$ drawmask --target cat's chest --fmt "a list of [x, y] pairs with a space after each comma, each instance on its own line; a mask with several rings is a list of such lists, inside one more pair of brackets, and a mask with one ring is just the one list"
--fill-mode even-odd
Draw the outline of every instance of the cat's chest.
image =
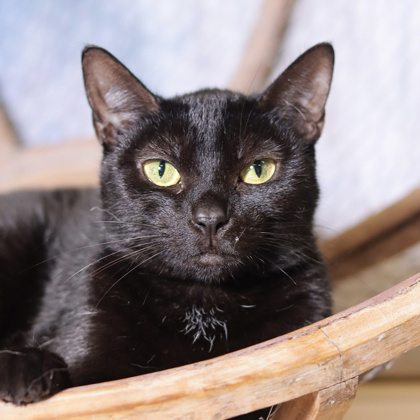
[[180, 340], [185, 340], [191, 343], [207, 343], [210, 350], [216, 340], [228, 340], [229, 328], [235, 326], [238, 320], [251, 306], [245, 305], [241, 306], [241, 302], [246, 302], [245, 298], [239, 294], [229, 293], [221, 289], [198, 285], [169, 285], [164, 283], [150, 287], [144, 299], [140, 293], [138, 301], [134, 301], [135, 307], [131, 315], [137, 320], [137, 326], [150, 325], [162, 334], [175, 335]]
[[[114, 323], [115, 342], [128, 351], [132, 360], [137, 359], [139, 366], [147, 362], [158, 369], [162, 366], [166, 368], [209, 358], [253, 344], [247, 337], [251, 335], [255, 341], [263, 332], [264, 326], [259, 322], [261, 303], [255, 297], [221, 288], [198, 285], [174, 285], [167, 282], [156, 282], [147, 288], [139, 287], [129, 293], [111, 293], [107, 302], [107, 316]], [[260, 324], [260, 332], [249, 333], [256, 323]], [[267, 307], [263, 312], [267, 317]], [[117, 317], [120, 323], [115, 325]]]

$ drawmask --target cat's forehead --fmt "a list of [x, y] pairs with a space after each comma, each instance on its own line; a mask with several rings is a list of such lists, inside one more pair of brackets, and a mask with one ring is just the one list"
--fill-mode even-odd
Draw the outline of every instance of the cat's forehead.
[[207, 156], [209, 161], [213, 158], [221, 159], [219, 157], [228, 151], [225, 149], [234, 148], [235, 139], [230, 137], [228, 142], [228, 132], [231, 127], [232, 122], [229, 118], [229, 113], [228, 109], [232, 106], [232, 102], [226, 93], [215, 91], [205, 91], [194, 94], [185, 96], [182, 101], [187, 105], [185, 122], [187, 125], [187, 134], [183, 140], [184, 145], [197, 156]]
[[192, 155], [196, 158], [205, 157], [207, 161], [215, 159], [219, 161], [225, 156], [236, 156], [240, 158], [264, 151], [277, 151], [279, 147], [278, 140], [269, 127], [266, 120], [262, 121], [261, 112], [258, 108], [256, 100], [251, 99], [242, 95], [228, 91], [212, 90], [204, 90], [168, 101], [163, 110], [162, 132], [168, 133], [166, 137], [172, 139], [168, 142], [162, 142], [162, 146], [174, 151], [176, 150], [179, 155]]

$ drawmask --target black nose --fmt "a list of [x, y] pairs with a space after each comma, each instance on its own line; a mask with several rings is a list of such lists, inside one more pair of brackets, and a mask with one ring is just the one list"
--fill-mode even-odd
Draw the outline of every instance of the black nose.
[[220, 228], [226, 224], [229, 220], [226, 209], [220, 203], [207, 201], [198, 205], [193, 209], [192, 220], [193, 224], [199, 228], [202, 232], [208, 235], [214, 236]]

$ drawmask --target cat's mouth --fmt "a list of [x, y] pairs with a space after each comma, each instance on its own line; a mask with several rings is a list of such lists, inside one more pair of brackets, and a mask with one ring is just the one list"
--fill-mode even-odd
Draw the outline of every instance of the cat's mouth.
[[233, 271], [235, 271], [239, 264], [238, 260], [233, 255], [217, 252], [207, 252], [203, 252], [197, 253], [188, 257], [179, 265], [177, 267], [185, 278], [190, 278], [196, 280], [201, 280], [207, 282], [215, 282], [219, 283], [224, 281], [229, 278]]

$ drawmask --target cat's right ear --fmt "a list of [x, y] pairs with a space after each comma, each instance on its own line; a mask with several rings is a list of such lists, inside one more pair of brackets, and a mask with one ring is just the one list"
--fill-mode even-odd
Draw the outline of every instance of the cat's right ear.
[[92, 110], [94, 127], [99, 140], [105, 147], [112, 148], [118, 140], [119, 134], [128, 126], [148, 114], [157, 111], [159, 107], [157, 99], [122, 63], [104, 49], [97, 47], [91, 46], [85, 48], [82, 54], [82, 63], [84, 82], [88, 100]]

